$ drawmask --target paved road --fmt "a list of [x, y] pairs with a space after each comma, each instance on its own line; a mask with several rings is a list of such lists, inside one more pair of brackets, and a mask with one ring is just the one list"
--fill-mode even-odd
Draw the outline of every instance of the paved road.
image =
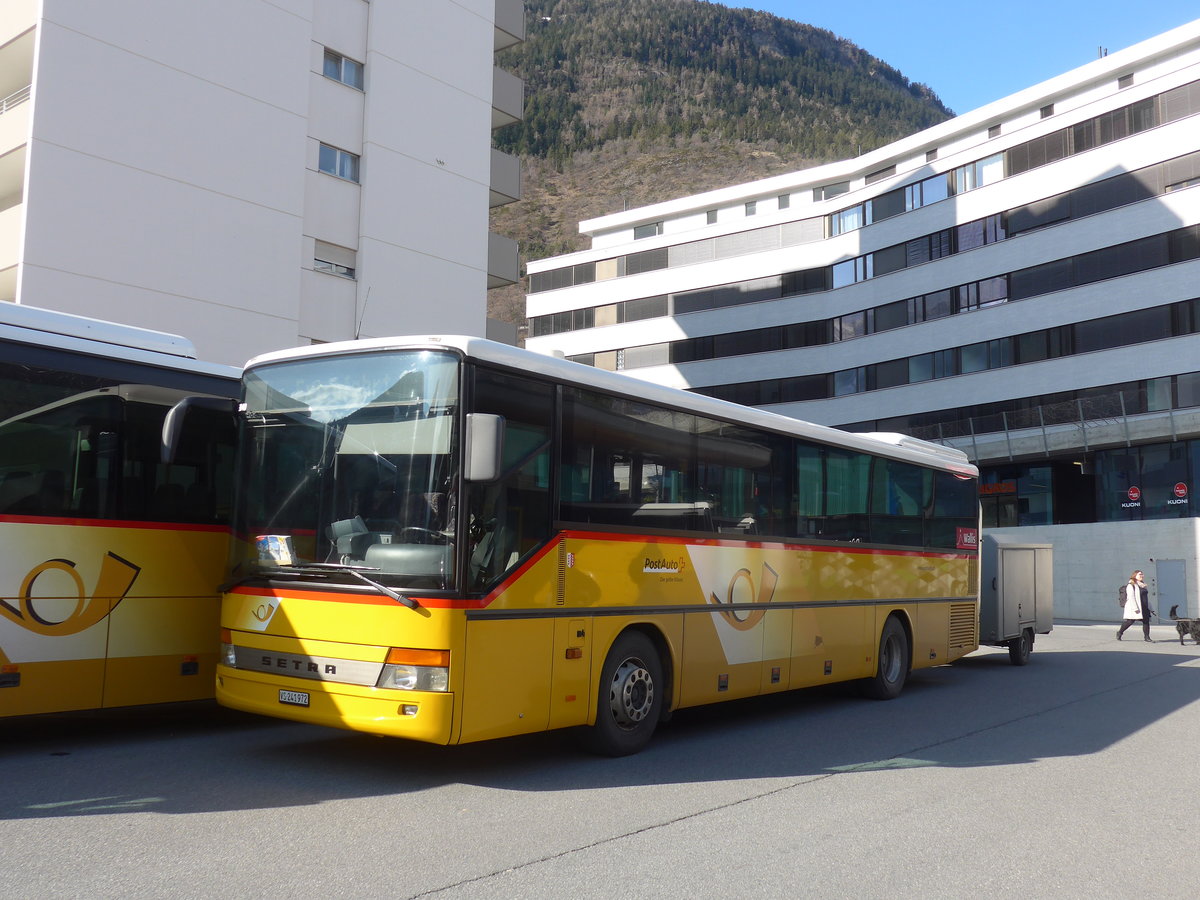
[[860, 699], [841, 687], [680, 713], [639, 756], [616, 760], [586, 757], [561, 733], [455, 748], [429, 747], [249, 717], [208, 707], [0, 723], [0, 897], [262, 897], [599, 898], [965, 897], [1193, 898], [1200, 889], [1200, 646], [1179, 644], [1172, 629], [1155, 625], [1156, 644], [1114, 640], [1115, 627], [1060, 624], [1039, 642], [1027, 668], [1011, 667], [1005, 651], [985, 649], [956, 664], [916, 674], [901, 697], [886, 704]]

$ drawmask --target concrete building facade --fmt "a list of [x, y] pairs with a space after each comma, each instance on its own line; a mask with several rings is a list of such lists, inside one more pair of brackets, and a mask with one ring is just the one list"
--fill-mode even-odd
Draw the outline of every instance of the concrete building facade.
[[963, 449], [981, 467], [984, 527], [1057, 536], [1065, 548], [1082, 534], [1122, 536], [1098, 555], [1105, 565], [1060, 567], [1062, 603], [1077, 618], [1113, 618], [1118, 612], [1110, 596], [1136, 566], [1154, 578], [1158, 562], [1183, 561], [1169, 576], [1185, 610], [1200, 614], [1195, 521], [1200, 469], [1200, 27], [1200, 20], [853, 159], [589, 220], [579, 226], [593, 244], [586, 251], [529, 263], [529, 348], [844, 429], [906, 433]]
[[488, 231], [488, 209], [519, 197], [519, 162], [491, 148], [491, 132], [521, 117], [523, 84], [494, 65], [494, 52], [524, 39], [524, 12], [520, 0], [457, 0], [441, 3], [391, 3], [362, 0], [110, 0], [7, 0], [0, 12], [0, 299], [185, 334], [205, 359], [239, 365], [256, 353], [307, 343], [417, 331], [486, 333], [486, 289], [517, 279], [516, 244]]

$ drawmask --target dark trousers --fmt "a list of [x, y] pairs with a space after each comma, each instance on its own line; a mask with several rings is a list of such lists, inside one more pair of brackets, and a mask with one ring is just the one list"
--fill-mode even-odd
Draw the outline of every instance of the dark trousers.
[[[1150, 618], [1148, 614], [1140, 619], [1144, 636], [1147, 640], [1150, 636]], [[1122, 635], [1134, 622], [1140, 620], [1130, 619], [1124, 619], [1118, 633], [1118, 637]]]

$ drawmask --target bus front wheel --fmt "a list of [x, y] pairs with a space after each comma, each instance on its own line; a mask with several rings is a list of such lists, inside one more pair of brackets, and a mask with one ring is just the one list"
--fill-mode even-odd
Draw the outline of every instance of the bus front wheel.
[[866, 679], [861, 683], [863, 693], [870, 698], [884, 700], [892, 699], [899, 695], [905, 683], [910, 665], [908, 640], [904, 629], [895, 616], [890, 616], [885, 623], [881, 636], [877, 659], [877, 672], [872, 678]]
[[621, 635], [610, 650], [602, 671], [595, 724], [582, 732], [581, 739], [586, 749], [601, 755], [622, 756], [638, 752], [648, 743], [661, 717], [664, 683], [659, 655], [652, 641], [641, 632], [631, 631]]

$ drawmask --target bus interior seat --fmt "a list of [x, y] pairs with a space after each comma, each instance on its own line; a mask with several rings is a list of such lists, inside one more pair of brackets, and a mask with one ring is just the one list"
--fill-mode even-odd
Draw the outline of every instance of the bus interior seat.
[[705, 532], [716, 532], [711, 513], [711, 508], [707, 502], [682, 502], [678, 503], [645, 503], [632, 512], [632, 524], [646, 527]]
[[357, 515], [352, 518], [339, 520], [332, 523], [326, 528], [326, 538], [335, 544], [335, 551], [338, 556], [344, 558], [363, 558], [370, 539], [369, 529], [361, 516]]
[[735, 525], [722, 525], [718, 526], [718, 532], [726, 534], [757, 534], [758, 532], [756, 520], [751, 515], [745, 515]]
[[471, 586], [481, 587], [506, 570], [518, 558], [514, 530], [506, 525], [496, 525], [485, 533], [473, 550], [470, 559], [469, 573]]

